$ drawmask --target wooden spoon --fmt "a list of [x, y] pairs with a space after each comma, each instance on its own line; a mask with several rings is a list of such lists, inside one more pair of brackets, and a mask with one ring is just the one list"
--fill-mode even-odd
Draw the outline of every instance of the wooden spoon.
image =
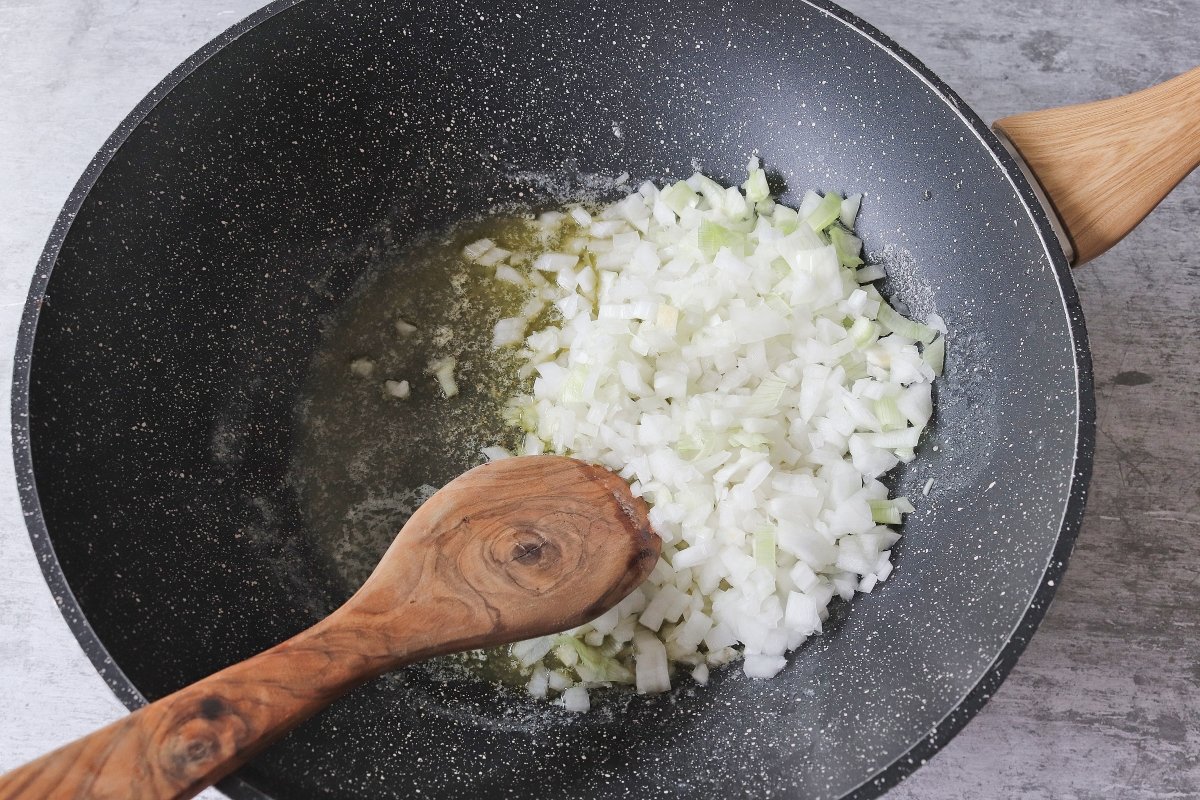
[[437, 655], [507, 643], [572, 628], [598, 616], [629, 594], [652, 571], [661, 546], [647, 519], [647, 508], [619, 477], [603, 469], [557, 455], [505, 459], [473, 469], [442, 488], [412, 515], [361, 590], [330, 616], [286, 642], [169, 695], [108, 726], [0, 777], [0, 799], [45, 800], [56, 798], [188, 798], [229, 774], [285, 733], [350, 690], [390, 670]]

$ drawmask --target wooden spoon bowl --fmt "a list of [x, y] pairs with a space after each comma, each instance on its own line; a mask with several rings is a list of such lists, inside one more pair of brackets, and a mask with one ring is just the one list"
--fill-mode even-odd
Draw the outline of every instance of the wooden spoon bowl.
[[434, 495], [409, 519], [362, 588], [333, 614], [284, 643], [171, 694], [106, 727], [0, 777], [0, 799], [105, 798], [187, 798], [229, 774], [288, 731], [354, 687], [401, 666], [446, 653], [499, 645], [572, 628], [600, 615], [629, 594], [653, 570], [661, 546], [647, 519], [647, 507], [619, 477], [604, 469], [561, 456], [533, 456], [498, 461], [466, 472]]

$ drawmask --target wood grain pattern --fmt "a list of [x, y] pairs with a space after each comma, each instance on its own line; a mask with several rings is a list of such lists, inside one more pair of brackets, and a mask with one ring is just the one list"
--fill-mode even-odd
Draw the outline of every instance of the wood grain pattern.
[[1029, 166], [1056, 211], [1075, 249], [1075, 265], [1086, 263], [1116, 244], [1149, 214], [1170, 191], [1200, 163], [1200, 66], [1161, 84], [1129, 95], [1100, 101], [1008, 116], [994, 123], [994, 127], [1007, 136]]
[[109, 726], [0, 777], [0, 799], [25, 800], [188, 798], [226, 775], [345, 692], [389, 670], [439, 654], [506, 643], [571, 628], [596, 617], [621, 600], [647, 576], [657, 561], [660, 543], [650, 527], [645, 506], [619, 477], [603, 469], [558, 456], [534, 456], [501, 461], [471, 470], [439, 491], [412, 516], [361, 590], [325, 620], [276, 647], [170, 695]]

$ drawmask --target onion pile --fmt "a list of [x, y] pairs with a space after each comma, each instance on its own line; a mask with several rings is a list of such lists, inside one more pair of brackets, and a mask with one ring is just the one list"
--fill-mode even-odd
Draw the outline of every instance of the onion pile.
[[[685, 673], [704, 684], [711, 668], [740, 658], [749, 677], [771, 678], [785, 666], [785, 654], [822, 629], [831, 599], [870, 591], [891, 573], [890, 548], [900, 536], [892, 527], [914, 508], [904, 497], [890, 498], [879, 476], [910, 459], [932, 414], [931, 386], [944, 358], [944, 326], [935, 315], [924, 324], [902, 317], [870, 284], [884, 275], [878, 266], [863, 266], [860, 241], [853, 233], [860, 198], [808, 192], [796, 210], [774, 202], [756, 158], [743, 185], [726, 188], [700, 174], [662, 188], [648, 182], [611, 206], [546, 213], [536, 221], [545, 252], [513, 253], [487, 239], [467, 245], [465, 257], [495, 269], [496, 278], [528, 288], [529, 300], [520, 314], [495, 324], [494, 347], [520, 347], [522, 377], [533, 378], [531, 393], [511, 399], [507, 418], [525, 431], [520, 454], [563, 453], [618, 471], [651, 506], [650, 519], [663, 541], [662, 557], [649, 579], [616, 607], [577, 630], [512, 645], [512, 656], [529, 671], [529, 693], [586, 712], [590, 688], [628, 683], [642, 693], [664, 692]], [[492, 446], [484, 451], [491, 460], [512, 454]], [[549, 304], [551, 323], [532, 329]]]

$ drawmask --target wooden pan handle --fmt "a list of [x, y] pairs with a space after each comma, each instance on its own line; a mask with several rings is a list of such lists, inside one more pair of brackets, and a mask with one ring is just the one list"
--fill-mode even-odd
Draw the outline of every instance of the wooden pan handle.
[[114, 723], [0, 777], [0, 800], [126, 800], [130, 798], [189, 798], [230, 773], [340, 695], [394, 666], [395, 659], [383, 653], [372, 655], [371, 634], [343, 624], [319, 624], [284, 643], [167, 696]]
[[996, 121], [994, 128], [1008, 138], [1033, 173], [1056, 212], [1074, 248], [1074, 265], [1082, 264], [1112, 247], [1140, 222], [1187, 174], [1200, 165], [1200, 66], [1163, 83], [1129, 95], [1101, 101], [1015, 115]]

